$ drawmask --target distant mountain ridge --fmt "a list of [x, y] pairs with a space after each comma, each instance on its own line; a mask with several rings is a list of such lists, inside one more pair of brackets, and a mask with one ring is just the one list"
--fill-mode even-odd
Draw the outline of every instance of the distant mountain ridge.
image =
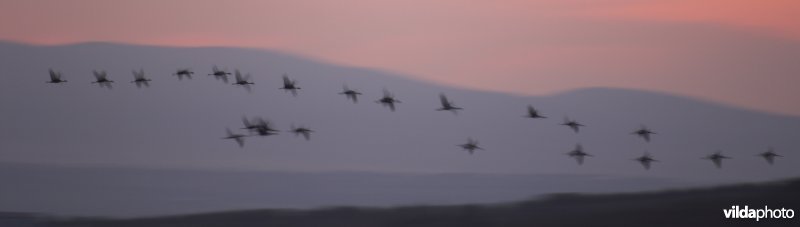
[[[161, 166], [195, 168], [294, 170], [360, 170], [375, 171], [557, 173], [603, 172], [611, 174], [621, 174], [633, 171], [664, 176], [695, 176], [697, 171], [735, 173], [734, 180], [744, 176], [793, 176], [796, 172], [784, 167], [800, 163], [790, 152], [800, 146], [792, 134], [800, 128], [800, 118], [749, 111], [660, 93], [604, 88], [586, 89], [549, 96], [527, 97], [460, 89], [414, 81], [384, 72], [325, 64], [275, 52], [230, 48], [174, 48], [96, 43], [61, 46], [31, 46], [5, 43], [0, 46], [7, 82], [1, 84], [0, 101], [5, 108], [2, 149], [7, 162], [91, 163], [130, 166]], [[220, 140], [225, 128], [241, 128], [241, 116], [265, 116], [285, 131], [290, 124], [302, 124], [318, 131], [309, 142], [283, 135], [265, 138], [248, 138], [245, 149], [239, 149], [230, 141]], [[255, 85], [252, 94], [230, 84], [222, 84], [206, 75], [213, 65], [252, 74]], [[577, 143], [582, 143], [594, 158], [589, 158], [585, 166], [577, 166], [563, 155]], [[720, 149], [734, 157], [719, 172], [699, 158]], [[110, 79], [117, 81], [113, 90], [100, 89], [90, 84], [93, 69], [109, 71]], [[753, 155], [770, 146], [787, 155], [771, 168]], [[438, 93], [444, 93], [465, 110], [458, 116], [438, 111]], [[394, 113], [375, 103], [384, 88], [392, 92], [402, 101]], [[475, 155], [466, 155], [454, 145], [464, 143], [467, 137], [477, 138], [488, 149]], [[303, 87], [297, 98], [278, 89], [281, 76], [285, 72]], [[654, 164], [653, 171], [645, 172], [630, 160], [646, 151], [664, 162]], [[150, 88], [136, 89], [129, 71], [140, 68], [153, 80]], [[337, 94], [345, 84], [364, 93], [361, 102], [354, 104]], [[47, 68], [59, 69], [70, 82], [62, 85], [45, 84]], [[658, 133], [650, 144], [629, 133], [644, 124]], [[582, 133], [576, 134], [559, 124], [565, 116], [587, 124]], [[549, 119], [535, 120], [521, 118], [528, 104], [538, 107]], [[194, 79], [180, 81], [171, 73], [184, 66], [197, 72]], [[48, 143], [33, 143], [44, 139]]]

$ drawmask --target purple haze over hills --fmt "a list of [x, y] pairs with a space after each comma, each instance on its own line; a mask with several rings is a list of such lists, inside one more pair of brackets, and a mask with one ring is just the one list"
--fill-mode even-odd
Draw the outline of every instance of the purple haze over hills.
[[[526, 97], [456, 88], [410, 80], [402, 76], [376, 70], [336, 66], [283, 53], [233, 48], [180, 48], [94, 43], [60, 46], [32, 46], [0, 42], [0, 62], [4, 75], [0, 90], [0, 167], [8, 169], [0, 180], [14, 186], [4, 188], [0, 209], [83, 215], [151, 215], [239, 208], [278, 207], [310, 207], [326, 205], [392, 205], [404, 203], [447, 203], [509, 201], [548, 192], [599, 192], [652, 189], [703, 184], [765, 181], [797, 176], [800, 162], [794, 155], [800, 144], [796, 138], [800, 118], [753, 111], [661, 93], [607, 88], [589, 88], [548, 96]], [[244, 134], [240, 117], [264, 116], [284, 132], [274, 137], [248, 137], [242, 150], [232, 141], [222, 140], [226, 127]], [[214, 65], [251, 74], [255, 83], [252, 93], [206, 76]], [[191, 198], [223, 198], [239, 194], [244, 198], [213, 201], [198, 207], [190, 204], [174, 209], [161, 209], [156, 195], [182, 192]], [[193, 190], [209, 181], [218, 181], [236, 173], [251, 176], [264, 173], [263, 191], [240, 192], [258, 177], [226, 182], [205, 194]], [[386, 87], [402, 101], [394, 113], [374, 102]], [[457, 115], [435, 111], [439, 106], [438, 93], [444, 93], [464, 110]], [[91, 70], [106, 70], [115, 87], [110, 90], [92, 85]], [[581, 167], [564, 155], [580, 142], [591, 156]], [[301, 89], [297, 98], [279, 89], [283, 72], [298, 81]], [[287, 132], [291, 124], [308, 126], [316, 131], [308, 142]], [[152, 79], [150, 88], [136, 89], [131, 71], [141, 68]], [[732, 157], [719, 170], [702, 157], [718, 150]], [[658, 133], [649, 144], [630, 134], [643, 123]], [[457, 147], [469, 137], [477, 138], [484, 150], [471, 155]], [[648, 172], [632, 159], [647, 151], [659, 160]], [[784, 157], [771, 166], [756, 155], [771, 146]], [[344, 84], [363, 93], [356, 105], [338, 94]], [[566, 115], [587, 125], [578, 135], [560, 124]], [[48, 67], [63, 72], [67, 84], [46, 84]], [[523, 118], [527, 104], [532, 104], [550, 118], [536, 120]], [[193, 79], [180, 81], [171, 73], [184, 66], [196, 71]], [[144, 203], [107, 210], [99, 208], [127, 200]], [[274, 185], [299, 185], [309, 190], [300, 192], [290, 186], [279, 190]], [[374, 194], [335, 200], [343, 193]], [[106, 197], [94, 192], [110, 190], [121, 194]], [[269, 198], [304, 198], [282, 203]], [[468, 191], [484, 183], [492, 186], [484, 190]], [[432, 186], [430, 182], [451, 181], [452, 185]], [[360, 185], [355, 192], [347, 192], [348, 185]], [[289, 179], [300, 179], [314, 183], [298, 184]], [[69, 183], [71, 179], [83, 179], [81, 184]], [[450, 194], [466, 193], [459, 197], [446, 197]], [[573, 181], [558, 181], [561, 175]]]

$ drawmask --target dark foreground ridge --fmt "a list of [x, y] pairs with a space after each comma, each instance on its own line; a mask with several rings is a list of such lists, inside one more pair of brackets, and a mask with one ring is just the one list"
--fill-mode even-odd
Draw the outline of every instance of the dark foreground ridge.
[[241, 211], [134, 219], [84, 219], [53, 222], [42, 226], [73, 227], [95, 226], [108, 227], [146, 226], [150, 227], [169, 226], [247, 227], [252, 226], [346, 226], [350, 227], [403, 226], [423, 227], [430, 226], [626, 226], [800, 226], [800, 217], [789, 219], [762, 219], [758, 222], [754, 219], [726, 219], [722, 211], [736, 205], [759, 209], [767, 205], [769, 209], [784, 208], [800, 211], [800, 178], [778, 182], [755, 184], [747, 184], [699, 189], [617, 194], [588, 195], [574, 194], [555, 194], [540, 199], [517, 203], [490, 205], [422, 206], [390, 208], [368, 208], [344, 207], [313, 210], [280, 210], [276, 209]]

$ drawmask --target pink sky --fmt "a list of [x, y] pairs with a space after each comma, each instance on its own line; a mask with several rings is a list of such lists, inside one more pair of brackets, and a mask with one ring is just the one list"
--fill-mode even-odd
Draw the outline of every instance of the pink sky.
[[172, 0], [118, 1], [85, 0], [81, 1], [25, 1], [0, 3], [0, 39], [37, 44], [56, 44], [97, 41], [178, 46], [231, 46], [275, 49], [340, 64], [377, 68], [409, 74], [419, 79], [455, 86], [520, 94], [539, 95], [586, 87], [618, 87], [662, 91], [772, 112], [799, 115], [800, 79], [800, 2], [787, 0], [756, 1], [746, 0], [572, 0], [430, 1], [416, 0], [394, 1], [377, 0], [283, 1], [202, 1]]

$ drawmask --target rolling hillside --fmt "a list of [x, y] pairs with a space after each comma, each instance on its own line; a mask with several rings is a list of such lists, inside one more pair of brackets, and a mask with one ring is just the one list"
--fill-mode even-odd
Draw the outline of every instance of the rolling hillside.
[[60, 227], [107, 226], [123, 227], [146, 226], [150, 227], [167, 226], [245, 227], [252, 226], [365, 226], [412, 226], [416, 227], [437, 226], [611, 226], [797, 226], [800, 222], [797, 216], [792, 219], [762, 219], [757, 222], [753, 219], [725, 219], [722, 210], [735, 205], [763, 208], [767, 204], [771, 209], [778, 208], [797, 209], [800, 204], [800, 197], [795, 195], [800, 188], [800, 180], [794, 180], [761, 184], [739, 185], [700, 189], [621, 194], [586, 195], [574, 194], [553, 195], [543, 199], [509, 204], [485, 205], [435, 206], [421, 206], [380, 209], [349, 207], [331, 208], [307, 211], [299, 210], [258, 210], [125, 220], [79, 220], [58, 222], [51, 225]]

